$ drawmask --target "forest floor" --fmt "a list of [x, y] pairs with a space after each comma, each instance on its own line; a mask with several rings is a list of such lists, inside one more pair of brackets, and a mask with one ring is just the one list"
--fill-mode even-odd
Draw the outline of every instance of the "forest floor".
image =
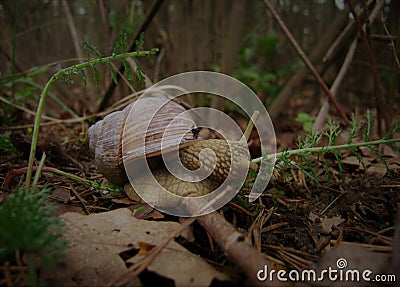
[[[394, 241], [397, 211], [400, 200], [400, 154], [388, 147], [379, 149], [389, 168], [388, 170], [378, 157], [366, 150], [362, 151], [364, 157], [365, 169], [350, 152], [342, 152], [344, 174], [339, 174], [337, 164], [334, 158], [330, 159], [332, 175], [331, 179], [325, 176], [323, 163], [317, 163], [315, 167], [319, 182], [315, 183], [306, 178], [301, 171], [290, 169], [286, 171], [290, 176], [279, 176], [270, 182], [265, 193], [256, 202], [248, 203], [245, 196], [245, 189], [236, 196], [233, 201], [220, 210], [224, 217], [247, 236], [254, 246], [267, 257], [277, 269], [301, 269], [316, 265], [328, 250], [339, 244], [351, 246], [361, 258], [355, 259], [353, 254], [348, 254], [347, 260], [361, 260], [365, 264], [375, 264], [373, 259], [368, 259], [369, 252], [386, 256], [386, 265], [390, 257]], [[123, 208], [131, 210], [136, 218], [157, 222], [180, 222], [179, 218], [161, 213], [145, 204], [130, 200], [122, 193], [106, 193], [83, 185], [67, 178], [44, 172], [38, 184], [54, 187], [46, 200], [56, 205], [55, 215], [60, 216], [68, 212], [72, 212], [84, 215], [102, 213]], [[81, 177], [106, 183], [95, 167], [92, 154], [79, 134], [81, 130], [75, 126], [74, 135], [67, 126], [61, 129], [45, 127], [47, 138], [42, 138], [40, 146], [48, 155], [46, 166], [59, 168]], [[188, 237], [181, 236], [174, 240], [192, 253], [196, 254], [227, 274], [236, 282], [242, 282], [243, 278], [235, 273], [235, 267], [227, 261], [223, 250], [212, 242], [208, 234], [196, 221]], [[12, 155], [2, 153], [0, 166], [3, 181], [11, 171], [26, 167], [30, 143], [17, 133], [13, 133], [12, 141], [19, 153]], [[288, 146], [295, 146], [298, 124], [291, 124], [281, 120], [281, 126], [276, 127], [277, 141]], [[1, 196], [1, 201], [5, 200], [13, 188], [24, 183], [24, 171], [9, 180]], [[73, 279], [75, 283], [94, 283], [83, 276], [79, 279]], [[124, 257], [126, 268], [131, 265], [126, 263], [138, 252]], [[60, 282], [50, 276], [50, 282]], [[336, 266], [336, 262], [329, 262], [329, 266]], [[86, 225], [87, 230], [82, 232], [90, 232], [90, 227]], [[68, 139], [62, 145], [60, 139]], [[171, 278], [179, 281], [172, 273]], [[107, 242], [107, 238], [97, 240]], [[120, 250], [119, 256], [126, 253]], [[142, 275], [141, 284], [145, 281]]]

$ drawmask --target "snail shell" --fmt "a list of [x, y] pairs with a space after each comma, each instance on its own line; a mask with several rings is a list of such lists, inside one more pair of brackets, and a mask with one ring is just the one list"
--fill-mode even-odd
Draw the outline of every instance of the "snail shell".
[[[231, 171], [233, 176], [238, 173], [247, 172], [249, 164], [251, 168], [250, 155], [245, 141], [237, 141], [213, 139], [203, 140], [198, 138], [191, 131], [196, 124], [182, 106], [165, 98], [155, 97], [150, 97], [143, 100], [132, 111], [132, 106], [135, 102], [127, 106], [124, 110], [112, 113], [89, 128], [89, 147], [95, 154], [95, 161], [99, 171], [111, 182], [118, 185], [123, 185], [128, 182], [124, 166], [134, 168], [135, 178], [142, 190], [154, 197], [155, 203], [162, 192], [157, 192], [160, 185], [172, 193], [182, 196], [200, 196], [211, 192], [224, 182]], [[149, 163], [149, 158], [154, 161], [161, 152], [161, 146], [167, 150], [179, 149], [179, 158], [184, 167], [190, 170], [198, 170], [203, 167], [202, 172], [210, 176], [205, 179], [193, 178], [193, 182], [180, 180], [166, 170], [163, 165]], [[140, 174], [141, 170], [136, 161], [142, 156], [146, 157], [155, 178], [159, 184], [155, 186], [147, 177]], [[125, 190], [130, 199], [139, 200], [138, 196], [130, 185], [126, 184]], [[235, 169], [231, 169], [231, 160], [235, 160]], [[129, 114], [135, 112], [134, 116]]]
[[[140, 107], [135, 108], [135, 115], [128, 116], [135, 102], [132, 103], [121, 111], [117, 111], [108, 115], [102, 120], [91, 126], [88, 131], [89, 147], [95, 154], [95, 162], [98, 169], [110, 182], [122, 186], [128, 181], [124, 168], [124, 163], [134, 161], [139, 157], [143, 155], [143, 137], [145, 142], [145, 157], [153, 157], [161, 153], [161, 143], [164, 148], [177, 148], [181, 144], [187, 144], [188, 142], [196, 140], [194, 136], [189, 136], [182, 139], [182, 135], [187, 133], [192, 129], [195, 124], [192, 118], [186, 113], [182, 114], [185, 110], [181, 105], [162, 97], [149, 97], [140, 101]], [[163, 135], [171, 120], [177, 118], [180, 120], [174, 120], [173, 128], [168, 130], [168, 135]], [[122, 153], [122, 139], [123, 141], [124, 153]], [[126, 119], [138, 119], [133, 122]], [[147, 122], [151, 122], [147, 127]]]
[[116, 111], [108, 115], [102, 120], [91, 126], [88, 131], [89, 143], [89, 149], [95, 153], [95, 162], [98, 169], [109, 181], [117, 185], [122, 185], [128, 181], [124, 168], [120, 164], [118, 159], [120, 154], [120, 140], [124, 117], [124, 112], [120, 111]]

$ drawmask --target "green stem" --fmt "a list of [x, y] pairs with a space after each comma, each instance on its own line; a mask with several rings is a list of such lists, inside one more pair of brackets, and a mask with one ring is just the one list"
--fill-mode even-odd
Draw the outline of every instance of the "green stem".
[[342, 144], [344, 145], [329, 146], [306, 148], [285, 151], [253, 159], [252, 162], [255, 163], [261, 162], [263, 160], [267, 160], [284, 155], [293, 155], [309, 153], [316, 152], [326, 152], [343, 149], [355, 148], [365, 146], [369, 146], [399, 142], [400, 142], [400, 138], [396, 138], [394, 139], [383, 139], [372, 141], [360, 143]]
[[86, 62], [62, 69], [53, 75], [47, 83], [44, 88], [40, 96], [36, 114], [33, 132], [30, 153], [27, 173], [26, 178], [26, 188], [29, 188], [32, 176], [32, 169], [34, 162], [35, 155], [40, 126], [41, 117], [44, 106], [45, 101], [49, 90], [53, 83], [60, 77], [71, 72], [76, 72], [83, 68], [95, 65], [101, 63], [109, 63], [110, 61], [132, 57], [137, 57], [148, 56], [156, 53], [159, 49], [153, 49], [149, 51], [142, 51], [126, 53], [111, 56], [92, 60]]
[[[76, 182], [79, 182], [85, 185], [96, 189], [105, 190], [112, 192], [117, 192], [120, 190], [118, 187], [114, 187], [109, 185], [103, 185], [94, 181], [88, 180], [67, 172], [51, 167], [44, 166], [40, 168], [39, 166], [33, 166], [31, 170], [36, 171], [51, 173], [70, 179]], [[13, 171], [8, 174], [4, 181], [3, 185], [4, 189], [9, 189], [12, 183], [13, 178], [20, 174], [25, 173], [28, 169], [28, 167], [24, 167]]]
[[38, 182], [43, 168], [45, 163], [46, 157], [46, 155], [44, 151], [42, 157], [42, 158], [36, 171], [33, 181], [32, 185], [33, 185], [34, 188], [36, 186]]
[[50, 172], [54, 174], [65, 177], [72, 180], [76, 182], [80, 182], [86, 185], [87, 186], [102, 190], [115, 191], [119, 189], [108, 186], [106, 186], [96, 182], [86, 179], [80, 177], [75, 175], [55, 168], [49, 167], [43, 167], [43, 172]]

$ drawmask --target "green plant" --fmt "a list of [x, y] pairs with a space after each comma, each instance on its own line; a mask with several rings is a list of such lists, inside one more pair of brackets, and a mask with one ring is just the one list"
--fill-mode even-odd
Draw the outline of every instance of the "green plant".
[[254, 33], [249, 36], [242, 46], [240, 50], [237, 62], [237, 68], [233, 74], [234, 77], [248, 85], [251, 88], [258, 93], [268, 98], [268, 102], [272, 102], [282, 89], [284, 84], [283, 80], [287, 74], [294, 72], [300, 64], [296, 63], [277, 69], [278, 70], [273, 69], [273, 59], [278, 53], [277, 45], [279, 44], [279, 39], [274, 33], [270, 32], [265, 35]]
[[[8, 99], [0, 98], [2, 102], [7, 103], [4, 107], [4, 115], [6, 124], [9, 120], [9, 113], [10, 115], [9, 107], [13, 108], [17, 106], [24, 107], [36, 101], [38, 97], [40, 92], [44, 87], [40, 84], [36, 82], [35, 77], [41, 74], [48, 72], [50, 66], [55, 63], [51, 63], [40, 67], [35, 67], [26, 72], [6, 77], [0, 79], [0, 85], [3, 89], [7, 89], [15, 91], [14, 97], [8, 97]], [[78, 118], [78, 115], [63, 102], [58, 96], [53, 93], [49, 92], [49, 95], [59, 106], [73, 117]]]
[[303, 125], [302, 127], [305, 132], [311, 132], [312, 130], [313, 124], [316, 118], [315, 116], [312, 116], [306, 113], [299, 113], [294, 121], [302, 123]]
[[9, 136], [4, 135], [0, 135], [0, 155], [6, 155], [15, 154], [19, 154], [19, 152], [11, 142]]
[[[392, 146], [395, 150], [400, 148], [394, 144], [400, 142], [400, 138], [392, 138], [394, 134], [400, 132], [400, 125], [396, 124], [393, 128], [389, 130], [385, 137], [378, 140], [371, 141], [370, 136], [374, 121], [371, 111], [367, 111], [365, 123], [356, 120], [354, 116], [352, 118], [348, 139], [346, 144], [336, 145], [337, 140], [342, 131], [339, 126], [332, 121], [328, 121], [326, 129], [321, 132], [309, 131], [303, 140], [298, 139], [298, 149], [292, 150], [287, 150], [274, 154], [266, 154], [262, 157], [253, 159], [253, 162], [259, 162], [268, 160], [276, 157], [275, 167], [283, 173], [287, 168], [295, 168], [300, 170], [309, 178], [318, 183], [318, 176], [314, 164], [319, 161], [323, 161], [326, 177], [330, 178], [332, 174], [329, 168], [333, 164], [324, 156], [328, 153], [333, 156], [337, 165], [341, 178], [345, 173], [341, 158], [340, 150], [348, 149], [356, 156], [362, 165], [364, 165], [362, 156], [358, 151], [358, 147], [368, 147], [386, 166], [390, 175], [390, 171], [385, 160], [379, 153], [378, 146], [384, 144]], [[362, 133], [363, 131], [363, 141], [355, 143], [353, 140]], [[326, 146], [317, 146], [324, 140], [328, 141]]]
[[[103, 63], [110, 63], [111, 61], [124, 59], [128, 57], [133, 57], [148, 56], [156, 53], [159, 50], [155, 49], [148, 51], [122, 52], [124, 53], [105, 57], [101, 57], [101, 55], [93, 46], [89, 46], [98, 58], [93, 60], [86, 61], [86, 62], [62, 69], [55, 73], [46, 84], [41, 93], [37, 109], [35, 120], [28, 166], [26, 181], [26, 187], [29, 187], [32, 176], [33, 165], [39, 132], [41, 118], [46, 98], [51, 86], [59, 79], [63, 79], [67, 82], [72, 80], [73, 75], [81, 74], [84, 80], [86, 79], [84, 68], [89, 67], [93, 69], [96, 78], [98, 77], [96, 71], [96, 65]], [[122, 34], [118, 48], [121, 47], [122, 51], [126, 51], [126, 40]], [[139, 80], [141, 78], [140, 73], [138, 73]], [[139, 41], [143, 42], [143, 36]], [[138, 43], [139, 47], [142, 44]]]
[[61, 257], [68, 243], [61, 238], [62, 225], [60, 220], [52, 214], [56, 206], [49, 204], [45, 205], [46, 196], [50, 193], [50, 188], [44, 188], [41, 190], [34, 188], [28, 189], [18, 188], [11, 194], [10, 194], [0, 206], [0, 261], [9, 261], [20, 260], [23, 256], [26, 260], [28, 268], [29, 280], [31, 285], [37, 285], [36, 271], [37, 266], [49, 268], [55, 260]]

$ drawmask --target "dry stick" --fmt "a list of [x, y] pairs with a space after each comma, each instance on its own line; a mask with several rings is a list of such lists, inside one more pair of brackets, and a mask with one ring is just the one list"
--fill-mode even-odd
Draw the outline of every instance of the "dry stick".
[[271, 13], [280, 26], [286, 36], [290, 42], [301, 58], [313, 74], [324, 91], [332, 102], [339, 113], [345, 122], [348, 124], [349, 120], [344, 112], [341, 108], [339, 104], [333, 96], [330, 91], [326, 84], [321, 77], [316, 69], [307, 57], [284, 23], [272, 5], [269, 0], [264, 0], [265, 3], [268, 9]]
[[[268, 270], [272, 270], [273, 268], [268, 260], [259, 253], [250, 243], [248, 239], [233, 226], [218, 212], [214, 212], [196, 219], [207, 231], [223, 250], [228, 260], [235, 263], [246, 275], [251, 286], [267, 286], [269, 282], [258, 282], [257, 275], [258, 270], [263, 270], [266, 265]], [[273, 281], [273, 286], [285, 286], [285, 284], [281, 282], [277, 282]]]
[[[326, 63], [331, 61], [331, 60], [337, 53], [341, 48], [342, 46], [346, 44], [347, 40], [350, 36], [355, 30], [356, 29], [354, 21], [350, 21], [328, 50], [323, 58], [323, 62]], [[375, 1], [373, 0], [369, 0], [366, 5], [368, 7]], [[361, 15], [365, 12], [363, 8], [359, 11], [359, 15]]]
[[[397, 36], [390, 35], [376, 34], [372, 34], [372, 33], [368, 36], [370, 36], [371, 40], [381, 41], [384, 42], [388, 42], [386, 41], [392, 42], [393, 40], [393, 45], [394, 47], [394, 42], [398, 41], [397, 40]], [[386, 26], [385, 33], [389, 33]], [[390, 44], [389, 42], [389, 46], [392, 46], [391, 42]], [[381, 13], [383, 14], [382, 10]], [[396, 61], [397, 63], [397, 60]]]
[[[350, 67], [352, 61], [356, 50], [358, 41], [357, 38], [352, 42], [343, 64], [330, 90], [333, 96], [336, 96], [340, 85]], [[320, 110], [315, 121], [313, 126], [313, 130], [316, 131], [320, 130], [324, 124], [328, 115], [330, 104], [328, 100], [326, 100], [320, 109]]]
[[259, 111], [255, 111], [252, 115], [248, 125], [243, 135], [246, 140], [247, 141], [248, 141], [251, 133], [254, 126], [255, 122], [257, 119], [259, 115]]
[[77, 33], [73, 20], [68, 4], [66, 0], [62, 0], [62, 4], [65, 11], [66, 16], [70, 31], [72, 40], [74, 45], [75, 50], [77, 54], [78, 58], [83, 59], [83, 53], [81, 49], [80, 43], [78, 42], [78, 38]]
[[[66, 16], [71, 35], [72, 40], [75, 48], [76, 53], [79, 59], [84, 59], [83, 53], [79, 42], [77, 33], [70, 10], [70, 9], [66, 0], [62, 0], [62, 4], [65, 11]], [[90, 96], [91, 106], [92, 108], [89, 110], [93, 110], [93, 109], [96, 105], [95, 92], [94, 94], [95, 89], [92, 85], [91, 81], [87, 81]], [[79, 64], [83, 62], [83, 60], [79, 60]]]
[[[135, 43], [140, 37], [141, 33], [142, 33], [147, 30], [148, 27], [152, 21], [152, 20], [157, 13], [160, 7], [164, 0], [155, 0], [149, 10], [144, 21], [140, 27], [137, 31], [133, 40], [128, 50], [129, 51], [134, 51], [135, 49]], [[104, 110], [115, 89], [116, 85], [115, 81], [111, 81], [109, 85], [97, 110], [97, 112], [100, 112]], [[124, 65], [120, 65], [119, 70], [122, 74], [125, 70], [125, 69]], [[120, 74], [118, 72], [116, 75], [117, 82], [120, 78]]]
[[397, 68], [400, 69], [400, 62], [396, 52], [396, 47], [394, 41], [395, 37], [391, 36], [386, 25], [386, 20], [382, 11], [381, 12], [381, 20], [383, 24], [384, 29], [387, 36], [387, 39], [385, 40], [389, 40], [389, 47], [390, 45], [392, 52], [393, 50], [393, 55], [397, 65]]
[[323, 63], [327, 63], [331, 61], [347, 42], [349, 37], [351, 36], [356, 29], [354, 21], [350, 21], [340, 35], [337, 38], [326, 53], [324, 57], [323, 58]]
[[[351, 12], [357, 24], [358, 30], [361, 35], [362, 40], [367, 50], [369, 58], [371, 65], [371, 67], [375, 82], [375, 87], [378, 91], [376, 96], [378, 104], [377, 107], [378, 117], [383, 116], [386, 125], [385, 129], [389, 128], [389, 119], [388, 114], [384, 112], [387, 106], [382, 83], [379, 76], [376, 64], [376, 59], [373, 51], [369, 41], [367, 35], [364, 30], [360, 19], [355, 11], [352, 1], [348, 0], [347, 2]], [[386, 132], [381, 128], [381, 122], [379, 119], [378, 124], [379, 133], [382, 135]], [[382, 7], [384, 3], [384, 0], [381, 0], [376, 6]]]
[[[350, 12], [347, 7], [342, 13], [338, 14], [320, 36], [319, 40], [313, 48], [310, 53], [309, 58], [311, 62], [316, 63], [321, 61], [324, 55], [334, 41], [346, 25], [348, 22], [348, 15]], [[273, 102], [269, 112], [270, 116], [273, 121], [277, 119], [283, 108], [283, 107], [287, 106], [287, 103], [294, 93], [295, 90], [306, 78], [308, 76], [309, 70], [306, 65], [302, 65], [290, 78], [285, 84], [282, 90]]]
[[[356, 37], [353, 41], [350, 47], [343, 64], [330, 90], [333, 95], [336, 96], [340, 85], [344, 78], [349, 68], [357, 47], [358, 41]], [[314, 130], [317, 131], [321, 129], [327, 117], [328, 112], [330, 103], [329, 101], [325, 101], [319, 112], [319, 113], [313, 127]], [[382, 7], [382, 6], [377, 4], [369, 16], [369, 22], [372, 23], [375, 19]], [[363, 30], [366, 26], [364, 23]]]

